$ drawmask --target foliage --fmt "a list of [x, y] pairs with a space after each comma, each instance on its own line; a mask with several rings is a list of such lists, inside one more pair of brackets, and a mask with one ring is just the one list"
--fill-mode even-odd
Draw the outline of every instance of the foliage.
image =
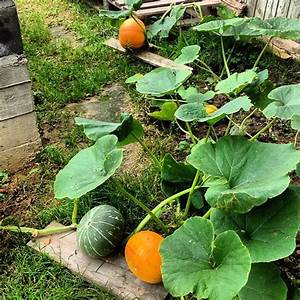
[[171, 8], [169, 16], [164, 15], [158, 20], [149, 26], [148, 30], [147, 31], [147, 35], [148, 39], [152, 39], [157, 36], [161, 38], [165, 38], [169, 36], [169, 33], [183, 15], [185, 11], [185, 7], [181, 5], [177, 5], [173, 7], [171, 7]]
[[88, 192], [94, 189], [113, 175], [116, 170], [121, 164], [123, 157], [122, 149], [116, 149], [117, 137], [113, 135], [107, 135], [98, 139], [94, 145], [88, 148], [82, 150], [71, 159], [64, 169], [57, 174], [54, 185], [55, 197], [59, 199], [67, 198], [72, 199], [79, 198]]
[[163, 260], [162, 269], [164, 285], [173, 296], [178, 297], [194, 293], [197, 298], [203, 298], [231, 300], [247, 282], [251, 264], [250, 256], [248, 251], [234, 231], [227, 231], [218, 235], [214, 239], [214, 231], [212, 223], [208, 220], [198, 217], [193, 217], [188, 220], [162, 243], [160, 250]]

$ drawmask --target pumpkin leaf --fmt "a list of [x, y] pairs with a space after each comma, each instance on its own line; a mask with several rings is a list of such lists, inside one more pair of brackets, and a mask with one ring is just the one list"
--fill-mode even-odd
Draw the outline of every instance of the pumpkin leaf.
[[72, 199], [79, 198], [103, 183], [114, 174], [121, 164], [123, 157], [123, 150], [115, 148], [118, 140], [116, 136], [112, 135], [108, 135], [98, 139], [94, 145], [82, 150], [73, 157], [69, 162], [57, 175], [54, 184], [55, 198], [60, 199], [67, 198]]
[[179, 107], [176, 111], [175, 113], [175, 117], [180, 120], [186, 122], [190, 122], [198, 120], [207, 116], [203, 103], [203, 102], [198, 101], [200, 102], [194, 102], [181, 105]]
[[175, 183], [186, 182], [190, 183], [191, 182], [192, 182], [196, 174], [196, 170], [193, 166], [186, 164], [178, 162], [169, 154], [166, 154], [164, 158], [162, 163], [161, 176], [162, 180]]
[[194, 30], [208, 32], [214, 32], [222, 35], [223, 34], [225, 30], [230, 29], [228, 28], [239, 26], [246, 22], [248, 22], [247, 19], [243, 18], [230, 18], [232, 19], [219, 20], [215, 20], [205, 23], [193, 27]]
[[242, 92], [244, 88], [252, 83], [256, 80], [258, 79], [258, 75], [254, 70], [250, 69], [245, 71], [241, 73], [235, 73], [231, 75], [227, 78], [219, 82], [218, 83], [215, 88], [217, 92], [227, 94], [236, 94], [236, 95]]
[[278, 17], [269, 19], [262, 20], [262, 19], [255, 17], [249, 18], [247, 22], [242, 22], [244, 23], [238, 24], [233, 28], [229, 28], [225, 31], [224, 36], [249, 37], [262, 36], [277, 37], [285, 39], [289, 39], [296, 40], [300, 39], [300, 21], [297, 19], [291, 19]]
[[280, 118], [284, 120], [288, 120], [292, 119], [293, 115], [300, 115], [300, 84], [293, 84], [291, 85], [287, 85], [279, 87], [273, 90], [269, 93], [268, 98], [273, 101], [263, 110], [264, 115], [269, 118], [276, 117]]
[[125, 2], [131, 12], [135, 10], [138, 10], [141, 6], [143, 4], [143, 0], [125, 0]]
[[175, 112], [177, 109], [177, 104], [174, 102], [166, 102], [161, 106], [161, 110], [150, 113], [148, 115], [156, 119], [164, 121], [174, 121], [175, 119]]
[[245, 111], [249, 111], [252, 105], [251, 100], [247, 96], [243, 96], [232, 100], [224, 105], [219, 109], [215, 112], [209, 115], [206, 112], [204, 106], [198, 103], [190, 103], [181, 105], [178, 109], [175, 114], [176, 118], [177, 118], [183, 121], [189, 122], [194, 121], [203, 122], [210, 121], [210, 124], [214, 124], [226, 116], [239, 111], [242, 109]]
[[173, 297], [179, 297], [193, 293], [198, 299], [231, 300], [241, 289], [246, 284], [250, 270], [251, 264], [249, 252], [235, 232], [229, 231], [222, 233], [214, 239], [214, 232], [212, 223], [208, 220], [200, 217], [192, 217], [186, 221], [183, 225], [172, 234], [164, 239], [160, 247], [160, 252], [162, 259], [162, 275], [164, 286]]
[[158, 36], [161, 38], [167, 38], [169, 35], [169, 33], [183, 15], [185, 11], [186, 8], [181, 5], [175, 5], [171, 10], [169, 16], [163, 16], [162, 18], [150, 25], [147, 31], [147, 38], [150, 39], [155, 38], [153, 37]]
[[181, 98], [187, 101], [188, 102], [201, 102], [210, 100], [214, 98], [215, 94], [215, 92], [213, 91], [208, 91], [205, 93], [204, 94], [199, 92], [197, 88], [193, 87], [190, 87], [186, 89], [182, 86], [177, 91]]
[[199, 210], [200, 209], [204, 206], [204, 198], [202, 192], [200, 190], [196, 190], [192, 193], [191, 198], [191, 203], [194, 208]]
[[133, 119], [132, 115], [124, 112], [121, 116], [121, 122], [119, 123], [106, 122], [90, 119], [76, 117], [74, 122], [78, 125], [83, 126], [85, 135], [90, 139], [94, 141], [104, 136], [109, 134], [113, 134], [117, 136], [120, 143], [122, 142], [122, 146], [131, 143], [136, 142], [135, 135], [138, 139], [143, 136], [143, 128], [137, 120]]
[[100, 10], [99, 13], [100, 16], [103, 16], [108, 17], [112, 19], [116, 19], [125, 18], [129, 16], [130, 14], [130, 10], [122, 10], [118, 11], [106, 10]]
[[274, 264], [270, 263], [260, 263], [258, 264], [252, 264], [251, 270], [247, 284], [241, 290], [238, 295], [240, 300], [256, 300], [260, 299], [269, 300], [286, 300], [287, 294], [287, 288], [284, 282], [280, 276], [280, 272], [278, 268]]
[[178, 69], [173, 69], [160, 67], [160, 68], [155, 69], [150, 72], [146, 74], [137, 82], [136, 87], [137, 91], [141, 93], [155, 96], [159, 97], [164, 95], [171, 94], [177, 89], [190, 77], [192, 73], [190, 70]]
[[194, 179], [196, 172], [195, 168], [192, 166], [184, 163], [178, 162], [169, 154], [166, 154], [162, 162], [161, 174], [162, 184], [162, 190], [167, 196], [171, 196], [178, 192], [190, 187]]
[[141, 124], [138, 120], [134, 119], [133, 120], [132, 125], [130, 130], [127, 136], [123, 139], [118, 141], [118, 147], [121, 147], [130, 144], [138, 142], [138, 139], [142, 138], [144, 136], [144, 132], [143, 128]]
[[298, 115], [293, 115], [292, 118], [291, 123], [291, 127], [296, 130], [300, 130], [300, 116]]
[[211, 219], [217, 234], [229, 230], [234, 230], [238, 233], [244, 244], [248, 249], [253, 263], [262, 262], [269, 262], [283, 258], [290, 255], [296, 249], [296, 237], [299, 225], [300, 205], [300, 198], [296, 192], [288, 189], [286, 192], [262, 205], [254, 208], [246, 214], [239, 214], [227, 213], [218, 209], [214, 209], [211, 215]]
[[181, 49], [181, 55], [173, 61], [179, 64], [187, 64], [191, 63], [199, 57], [200, 46], [196, 45], [190, 45], [192, 46], [187, 46]]
[[216, 143], [208, 143], [198, 146], [187, 158], [188, 163], [210, 176], [209, 180], [205, 184], [208, 188], [205, 195], [207, 202], [213, 207], [232, 211], [238, 213], [245, 213], [251, 210], [254, 206], [258, 206], [266, 202], [268, 198], [272, 198], [279, 195], [288, 187], [290, 180], [288, 173], [296, 168], [297, 163], [300, 161], [300, 152], [296, 150], [292, 144], [270, 144], [254, 141], [250, 141], [246, 138], [241, 136], [225, 136]]
[[143, 74], [139, 73], [136, 74], [128, 78], [127, 79], [125, 82], [125, 83], [130, 84], [137, 83], [143, 76]]

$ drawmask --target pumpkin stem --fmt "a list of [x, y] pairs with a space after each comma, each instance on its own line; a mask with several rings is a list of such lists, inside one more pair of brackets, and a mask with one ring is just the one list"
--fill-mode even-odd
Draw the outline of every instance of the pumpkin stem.
[[77, 225], [77, 221], [78, 209], [78, 204], [79, 200], [80, 199], [76, 198], [74, 199], [74, 203], [72, 215], [72, 223], [73, 225]]
[[144, 203], [135, 197], [130, 193], [124, 189], [124, 187], [120, 184], [118, 180], [116, 180], [112, 179], [119, 191], [129, 199], [132, 201], [146, 212], [150, 218], [152, 218], [163, 231], [164, 233], [168, 233], [168, 229], [164, 223], [147, 207]]

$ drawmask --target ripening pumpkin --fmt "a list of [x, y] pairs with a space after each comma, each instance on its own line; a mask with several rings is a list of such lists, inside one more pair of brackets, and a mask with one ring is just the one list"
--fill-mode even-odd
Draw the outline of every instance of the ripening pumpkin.
[[150, 231], [142, 231], [133, 235], [128, 241], [125, 247], [125, 258], [128, 266], [132, 273], [141, 280], [145, 282], [153, 284], [161, 282], [162, 278], [161, 271], [161, 257], [159, 251], [160, 245], [164, 238], [157, 233]]
[[124, 21], [121, 25], [119, 29], [119, 41], [122, 47], [126, 49], [137, 49], [142, 47], [145, 43], [145, 26], [143, 22], [139, 19], [135, 17], [134, 19], [130, 18]]
[[218, 110], [216, 106], [214, 105], [206, 105], [205, 108], [206, 113], [209, 115], [217, 111]]

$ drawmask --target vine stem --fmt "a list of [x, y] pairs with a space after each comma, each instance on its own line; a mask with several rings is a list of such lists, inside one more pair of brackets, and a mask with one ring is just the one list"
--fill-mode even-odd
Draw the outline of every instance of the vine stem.
[[233, 122], [232, 119], [233, 115], [231, 114], [229, 118], [229, 120], [224, 136], [225, 134], [225, 136], [229, 134], [230, 129]]
[[272, 126], [275, 120], [274, 118], [272, 121], [271, 121], [264, 127], [260, 130], [251, 138], [250, 137], [250, 141], [256, 140], [258, 137]]
[[74, 199], [74, 203], [72, 215], [72, 223], [73, 225], [77, 225], [78, 208], [79, 199], [77, 198], [76, 198]]
[[188, 130], [188, 132], [192, 140], [193, 145], [196, 145], [197, 143], [197, 142], [190, 126], [188, 122], [185, 122], [186, 126]]
[[[235, 41], [228, 57], [226, 61], [227, 61], [227, 63], [228, 65], [230, 61], [234, 50], [236, 45], [236, 43]], [[225, 69], [225, 66], [224, 66], [219, 77], [220, 77], [220, 79], [223, 77]]]
[[266, 50], [269, 46], [273, 38], [274, 37], [270, 37], [270, 38], [266, 44], [261, 51], [256, 60], [253, 66], [253, 68], [256, 68], [262, 57]]
[[224, 45], [223, 41], [223, 37], [224, 36], [220, 35], [221, 41], [221, 45], [222, 55], [224, 63], [224, 64], [228, 78], [230, 76], [230, 72], [227, 61], [225, 53]]
[[149, 155], [154, 164], [156, 165], [159, 170], [161, 170], [161, 163], [158, 159], [154, 154], [142, 140], [138, 138], [135, 134], [131, 133], [131, 134], [139, 143], [142, 147]]
[[118, 189], [121, 193], [132, 201], [146, 212], [149, 217], [153, 219], [162, 230], [166, 233], [168, 232], [168, 229], [164, 223], [142, 202], [127, 191], [124, 188], [117, 180], [112, 179]]
[[203, 216], [203, 218], [208, 219], [210, 216], [212, 209], [211, 207]]
[[221, 79], [207, 64], [203, 61], [199, 59], [196, 59], [196, 61], [197, 61], [203, 65], [205, 67], [202, 67], [198, 65], [196, 65], [200, 68], [205, 70], [213, 75], [213, 77], [215, 77], [219, 82]]
[[75, 230], [77, 227], [76, 223], [71, 225], [63, 227], [55, 227], [43, 229], [38, 229], [26, 227], [10, 226], [11, 225], [5, 226], [0, 226], [0, 230], [16, 232], [23, 233], [29, 233], [34, 237], [38, 237], [43, 236], [60, 233], [67, 232], [73, 230]]
[[240, 127], [242, 128], [247, 120], [255, 113], [256, 113], [258, 109], [256, 108], [242, 120]]
[[[239, 129], [243, 130], [242, 126], [233, 121], [230, 117], [226, 116], [226, 117], [229, 121], [231, 119], [232, 124], [239, 128]], [[252, 138], [252, 137], [249, 133], [245, 131], [245, 133], [248, 137]]]
[[[189, 189], [184, 190], [169, 197], [164, 200], [157, 205], [151, 212], [155, 215], [166, 205], [171, 203], [181, 196], [182, 196], [190, 192], [191, 188], [187, 188]], [[136, 233], [143, 229], [145, 225], [149, 222], [151, 218], [148, 214], [138, 225], [134, 231], [132, 232], [130, 236], [131, 236]], [[202, 186], [197, 186], [193, 189], [195, 190], [200, 188]]]
[[197, 171], [193, 181], [191, 188], [189, 192], [188, 198], [185, 209], [183, 216], [183, 218], [186, 218], [188, 214], [190, 208], [192, 197], [193, 194], [196, 186], [199, 180], [200, 175], [200, 171], [198, 169]]
[[213, 126], [209, 124], [209, 125], [205, 139], [205, 143], [207, 143], [209, 136], [211, 132], [211, 127]]
[[[182, 127], [177, 120], [175, 121], [180, 130], [186, 134], [190, 136], [191, 136], [192, 140], [195, 139], [198, 143], [199, 139], [190, 131], [190, 132], [185, 130], [183, 127], [182, 129]], [[194, 142], [193, 143], [194, 145]]]
[[294, 145], [296, 149], [297, 147], [298, 136], [300, 132], [299, 130], [298, 130], [297, 130], [294, 140]]

